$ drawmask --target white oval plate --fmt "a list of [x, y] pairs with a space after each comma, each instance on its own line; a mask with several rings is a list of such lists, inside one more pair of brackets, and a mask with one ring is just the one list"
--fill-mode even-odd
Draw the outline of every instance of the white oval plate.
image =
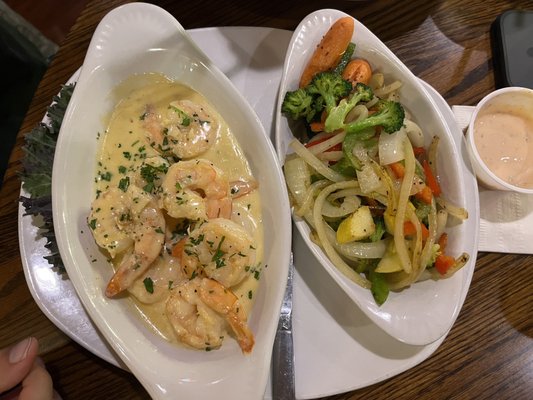
[[[270, 360], [289, 261], [291, 237], [289, 204], [281, 170], [272, 145], [254, 111], [230, 82], [193, 42], [175, 18], [160, 8], [149, 4], [133, 3], [114, 9], [100, 23], [93, 37], [75, 90], [64, 119], [56, 148], [52, 187], [54, 226], [61, 255], [76, 291], [91, 318], [107, 341], [154, 398], [237, 398], [262, 399], [269, 372]], [[212, 102], [234, 132], [260, 185], [265, 237], [265, 257], [264, 264], [268, 265], [261, 277], [258, 297], [248, 323], [257, 338], [252, 354], [244, 356], [234, 340], [227, 340], [219, 351], [207, 352], [196, 351], [173, 345], [153, 333], [133, 310], [132, 304], [128, 299], [110, 300], [103, 293], [105, 284], [112, 274], [112, 270], [94, 242], [86, 221], [94, 191], [93, 184], [97, 147], [97, 132], [104, 132], [103, 119], [114, 108], [113, 87], [134, 73], [159, 72], [173, 79], [185, 82]]]
[[[361, 309], [369, 318], [391, 336], [404, 343], [415, 345], [426, 345], [439, 339], [451, 328], [461, 308], [468, 290], [477, 252], [479, 205], [477, 190], [471, 190], [471, 184], [477, 189], [475, 181], [466, 183], [460, 151], [455, 145], [451, 131], [438, 107], [421, 83], [389, 49], [359, 21], [355, 20], [355, 27], [352, 41], [357, 44], [354, 56], [367, 59], [371, 65], [384, 73], [388, 82], [393, 78], [401, 80], [403, 84], [400, 92], [402, 104], [411, 111], [415, 119], [426, 133], [426, 146], [434, 134], [440, 136], [438, 167], [442, 186], [448, 199], [468, 209], [469, 218], [463, 223], [447, 229], [449, 236], [448, 253], [458, 255], [465, 251], [472, 257], [467, 265], [450, 279], [438, 281], [429, 280], [415, 284], [401, 292], [392, 292], [387, 300], [381, 307], [376, 304], [369, 290], [362, 288], [344, 276], [329, 260], [320, 247], [310, 240], [310, 229], [304, 221], [295, 219], [296, 226], [304, 238], [309, 248], [327, 271], [344, 291]], [[279, 158], [282, 163], [289, 150], [288, 146], [293, 137], [286, 118], [281, 115], [281, 104], [286, 91], [296, 89], [301, 74], [308, 60], [322, 37], [336, 19], [349, 15], [337, 10], [326, 9], [314, 12], [304, 18], [295, 31], [288, 48], [278, 98], [276, 126], [276, 144]]]

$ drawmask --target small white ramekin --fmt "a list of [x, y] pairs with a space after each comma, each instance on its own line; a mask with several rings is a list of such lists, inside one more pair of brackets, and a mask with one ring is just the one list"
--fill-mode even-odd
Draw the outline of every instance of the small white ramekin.
[[[501, 104], [503, 108], [516, 105], [530, 110], [533, 114], [533, 90], [521, 87], [507, 87], [492, 92], [483, 98], [477, 105], [473, 113], [467, 130], [466, 139], [469, 154], [474, 172], [479, 182], [484, 186], [490, 189], [509, 191], [513, 191], [528, 194], [533, 194], [533, 189], [526, 188], [513, 185], [497, 176], [489, 169], [480, 156], [475, 143], [474, 134], [474, 125], [479, 112], [488, 104]], [[518, 97], [521, 101], [516, 101]]]

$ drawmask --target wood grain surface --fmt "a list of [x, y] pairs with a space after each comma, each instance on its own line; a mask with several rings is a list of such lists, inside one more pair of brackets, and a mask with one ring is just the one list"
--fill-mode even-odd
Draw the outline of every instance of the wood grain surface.
[[[510, 9], [533, 9], [532, 1], [462, 0], [436, 1], [419, 0], [341, 1], [265, 1], [239, 0], [220, 2], [196, 0], [192, 2], [164, 1], [154, 2], [175, 15], [186, 29], [214, 26], [262, 26], [293, 30], [308, 13], [321, 8], [335, 8], [345, 11], [361, 21], [389, 46], [414, 73], [437, 89], [450, 104], [473, 105], [489, 92], [496, 89], [489, 26], [501, 12]], [[456, 323], [443, 343], [431, 357], [414, 368], [380, 383], [349, 393], [335, 395], [329, 399], [521, 399], [533, 398], [533, 276], [533, 256], [489, 253], [480, 253], [469, 293]], [[40, 339], [42, 355], [52, 376], [57, 390], [64, 399], [147, 399], [148, 394], [133, 376], [101, 360], [72, 341], [50, 322], [35, 303], [27, 287], [21, 263], [18, 242], [17, 221], [20, 181], [17, 175], [21, 168], [23, 133], [30, 131], [42, 118], [53, 96], [81, 65], [91, 37], [99, 21], [110, 9], [127, 2], [115, 0], [90, 0], [64, 42], [37, 90], [16, 142], [1, 191], [0, 210], [0, 348], [30, 335]]]

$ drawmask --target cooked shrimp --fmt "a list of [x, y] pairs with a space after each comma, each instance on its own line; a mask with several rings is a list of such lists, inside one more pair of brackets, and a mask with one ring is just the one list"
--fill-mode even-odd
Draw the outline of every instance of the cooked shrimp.
[[186, 218], [192, 220], [204, 220], [210, 218], [220, 217], [229, 218], [231, 214], [231, 198], [229, 192], [229, 184], [222, 172], [209, 161], [202, 159], [181, 161], [174, 164], [169, 168], [162, 183], [162, 206], [172, 218]]
[[258, 188], [258, 183], [254, 180], [248, 181], [239, 180], [235, 181], [229, 182], [231, 195], [233, 199], [238, 198], [250, 193]]
[[148, 137], [150, 144], [161, 153], [172, 153], [181, 159], [188, 159], [197, 157], [209, 149], [218, 136], [219, 124], [213, 112], [204, 106], [188, 100], [172, 101], [164, 112], [159, 113], [152, 107], [148, 107], [148, 111], [144, 114], [143, 125]]
[[256, 255], [254, 241], [250, 234], [241, 226], [231, 220], [222, 218], [216, 218], [205, 222], [191, 232], [182, 247], [181, 264], [186, 276], [204, 275], [217, 281], [229, 288], [241, 282], [252, 269]]
[[128, 290], [139, 301], [146, 304], [150, 304], [162, 301], [169, 296], [173, 287], [179, 285], [184, 281], [189, 279], [183, 273], [178, 259], [165, 252], [163, 252], [142, 275], [135, 280]]
[[133, 240], [125, 228], [130, 222], [129, 215], [128, 196], [121, 190], [117, 188], [112, 188], [102, 193], [93, 201], [91, 207], [91, 212], [88, 218], [89, 225], [92, 229], [93, 236], [98, 246], [108, 251], [112, 259], [122, 253], [133, 245]]
[[108, 284], [106, 290], [106, 296], [112, 297], [130, 286], [136, 278], [143, 274], [160, 253], [162, 249], [165, 237], [165, 219], [153, 196], [134, 185], [130, 185], [124, 193], [119, 189], [113, 188], [103, 193], [93, 202], [89, 224], [94, 227], [93, 231], [96, 242], [102, 247], [108, 250], [113, 259], [118, 253], [116, 244], [120, 242], [122, 253], [125, 242], [130, 249], [133, 245], [132, 250], [124, 255], [114, 275]]
[[137, 186], [142, 187], [144, 191], [156, 194], [160, 191], [162, 180], [169, 167], [169, 162], [161, 156], [152, 156], [145, 159], [135, 172], [132, 180]]
[[179, 340], [195, 348], [209, 350], [220, 347], [223, 340], [225, 331], [224, 327], [226, 322], [230, 325], [243, 352], [250, 353], [254, 344], [254, 337], [247, 325], [247, 317], [237, 298], [233, 292], [212, 279], [197, 277], [175, 288], [166, 303], [166, 310], [167, 316], [176, 333]]

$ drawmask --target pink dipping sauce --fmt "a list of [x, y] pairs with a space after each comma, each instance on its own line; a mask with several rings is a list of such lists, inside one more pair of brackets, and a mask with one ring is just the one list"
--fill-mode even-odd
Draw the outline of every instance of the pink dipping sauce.
[[474, 124], [474, 140], [479, 155], [488, 168], [497, 176], [510, 184], [520, 187], [529, 189], [533, 188], [533, 110], [520, 107], [504, 107], [489, 103], [479, 112]]

